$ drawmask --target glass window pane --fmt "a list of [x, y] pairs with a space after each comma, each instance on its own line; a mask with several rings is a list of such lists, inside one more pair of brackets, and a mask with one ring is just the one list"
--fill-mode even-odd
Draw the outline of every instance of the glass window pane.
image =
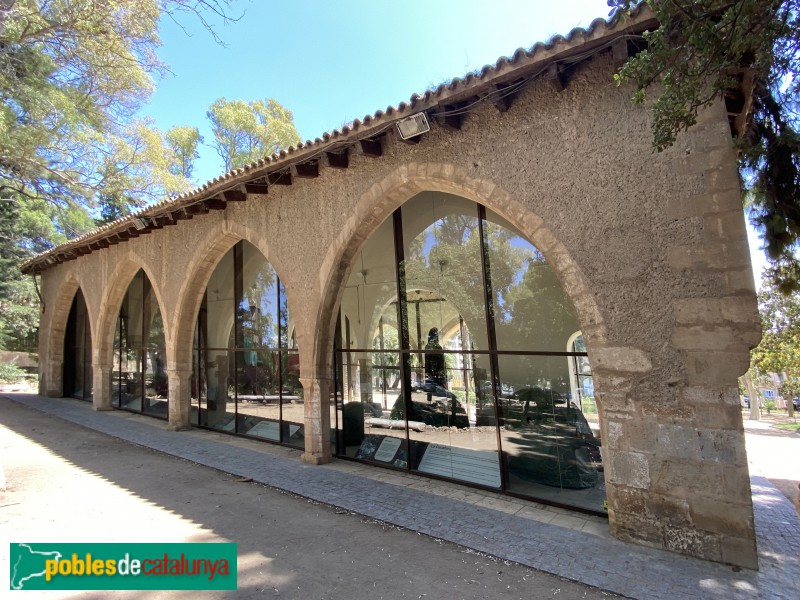
[[143, 391], [142, 386], [143, 358], [140, 348], [127, 346], [121, 349], [120, 369], [119, 373], [120, 381], [120, 390], [119, 407], [122, 408], [139, 412], [142, 408]]
[[163, 323], [156, 296], [144, 272], [140, 269], [132, 280], [122, 301], [115, 336], [114, 362], [113, 402], [118, 407], [164, 418], [168, 418], [168, 383]]
[[209, 349], [207, 353], [207, 399], [206, 403], [207, 409], [207, 426], [229, 432], [235, 432], [235, 399], [233, 387], [233, 371], [235, 367], [234, 354], [224, 349]]
[[389, 219], [382, 224], [365, 245], [354, 261], [341, 301], [342, 348], [367, 349], [373, 348], [373, 342], [379, 334], [379, 325], [382, 321], [385, 327], [390, 327], [397, 331], [397, 295], [396, 272], [392, 220]]
[[500, 355], [499, 370], [501, 383], [514, 389], [513, 396], [501, 399], [502, 445], [508, 490], [521, 494], [549, 501], [600, 511], [606, 498], [600, 447], [599, 432], [591, 427], [578, 402], [570, 397], [570, 357], [556, 356], [518, 356]]
[[164, 349], [156, 348], [146, 349], [146, 369], [144, 373], [144, 400], [143, 412], [164, 418], [168, 418], [168, 382], [166, 368], [166, 353]]
[[464, 331], [468, 332], [472, 349], [487, 349], [483, 273], [480, 243], [477, 204], [468, 200], [443, 193], [425, 192], [416, 196], [401, 208], [403, 228], [404, 269], [409, 332], [412, 348], [423, 349], [435, 344], [447, 349], [461, 349], [460, 337]]
[[242, 242], [242, 272], [243, 290], [238, 312], [242, 336], [241, 343], [243, 348], [260, 347], [275, 349], [279, 347], [279, 329], [278, 278], [274, 269], [257, 248], [247, 242]]
[[281, 378], [282, 385], [281, 390], [283, 438], [283, 443], [299, 448], [304, 448], [304, 418], [305, 414], [303, 389], [300, 383], [299, 355], [297, 351], [282, 351], [280, 354], [282, 371]]
[[205, 358], [197, 358], [201, 369], [198, 387], [205, 386], [206, 404], [206, 418], [201, 423], [210, 427], [303, 447], [302, 430], [303, 423], [302, 390], [299, 380], [299, 360], [293, 322], [283, 288], [274, 269], [256, 247], [243, 240], [230, 249], [217, 266], [209, 282], [203, 306], [198, 317], [198, 340]]
[[566, 352], [571, 335], [580, 328], [571, 303], [560, 282], [540, 252], [506, 221], [497, 214], [487, 210], [487, 220], [484, 225], [492, 287], [497, 345], [498, 350]]
[[[500, 467], [497, 446], [496, 421], [478, 392], [486, 384], [482, 375], [488, 371], [488, 355], [456, 354], [445, 353], [447, 387], [427, 381], [413, 387], [411, 394], [411, 406], [408, 422], [410, 442], [410, 467], [421, 472], [493, 488], [501, 488]], [[478, 421], [479, 406], [482, 413], [480, 425]]]
[[[399, 377], [383, 391], [381, 369], [374, 369], [373, 353], [342, 352], [337, 355], [340, 371], [349, 374], [350, 380], [341, 383], [339, 395], [342, 400], [340, 420], [342, 452], [348, 456], [367, 461], [403, 468], [407, 465], [407, 454], [405, 450], [404, 410], [401, 398]], [[386, 362], [400, 362], [399, 353], [395, 352]], [[383, 444], [385, 438], [393, 438]], [[383, 450], [376, 454], [382, 446]]]
[[234, 324], [234, 269], [233, 250], [230, 250], [221, 260], [215, 269], [209, 281], [205, 297], [207, 332], [206, 344], [208, 348], [214, 348], [218, 349], [227, 348], [233, 336]]
[[237, 403], [239, 418], [239, 432], [273, 441], [280, 442], [280, 393], [278, 381], [279, 355], [277, 351], [262, 351], [246, 351], [237, 353], [237, 388], [238, 392]]

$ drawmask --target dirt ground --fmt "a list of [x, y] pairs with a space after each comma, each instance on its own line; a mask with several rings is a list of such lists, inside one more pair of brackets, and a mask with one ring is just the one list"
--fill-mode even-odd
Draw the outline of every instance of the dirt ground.
[[[3, 578], [0, 589], [8, 589], [8, 542], [142, 542], [231, 541], [238, 543], [239, 561], [238, 592], [146, 592], [148, 598], [260, 598], [269, 597], [306, 599], [450, 599], [610, 598], [612, 594], [496, 559], [453, 545], [290, 495], [79, 427], [0, 398], [0, 455], [5, 474], [5, 489], [0, 494], [0, 570]], [[144, 592], [41, 592], [38, 598], [141, 598]]]

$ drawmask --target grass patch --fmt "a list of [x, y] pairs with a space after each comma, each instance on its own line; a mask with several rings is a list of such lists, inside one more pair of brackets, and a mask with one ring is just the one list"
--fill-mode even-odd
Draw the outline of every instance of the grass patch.
[[800, 432], [800, 423], [781, 423], [779, 424], [775, 424], [774, 427], [782, 429], [796, 432]]

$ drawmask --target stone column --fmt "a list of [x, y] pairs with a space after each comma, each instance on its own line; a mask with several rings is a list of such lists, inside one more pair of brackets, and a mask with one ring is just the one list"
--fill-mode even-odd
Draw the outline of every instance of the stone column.
[[45, 389], [40, 389], [40, 393], [44, 392], [45, 397], [59, 398], [63, 396], [63, 360], [56, 360], [50, 359], [50, 363], [47, 376], [43, 387]]
[[752, 506], [736, 376], [747, 368], [747, 353], [718, 353], [708, 350], [685, 361], [685, 380], [667, 379], [653, 369], [643, 353], [631, 348], [600, 348], [595, 353], [595, 374], [601, 384], [597, 387], [603, 432], [610, 531], [618, 538], [710, 560], [754, 569], [758, 568]]
[[111, 390], [112, 372], [111, 367], [105, 366], [93, 365], [93, 409], [98, 411], [111, 410], [112, 406]]
[[300, 380], [304, 390], [305, 451], [301, 458], [304, 463], [318, 465], [332, 461], [330, 437], [330, 419], [329, 396], [331, 388], [331, 380], [319, 378], [318, 379], [304, 378]]
[[190, 420], [190, 409], [191, 377], [192, 373], [191, 369], [167, 369], [168, 376], [169, 390], [168, 429], [174, 431], [183, 431], [191, 429]]

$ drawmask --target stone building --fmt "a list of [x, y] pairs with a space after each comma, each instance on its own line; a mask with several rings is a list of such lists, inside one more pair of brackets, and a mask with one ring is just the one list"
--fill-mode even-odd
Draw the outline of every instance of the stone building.
[[734, 89], [666, 152], [653, 153], [647, 110], [630, 105], [631, 90], [614, 86], [612, 72], [642, 44], [640, 34], [655, 23], [642, 11], [624, 23], [595, 22], [586, 30], [575, 30], [363, 120], [215, 179], [192, 192], [147, 208], [29, 260], [21, 270], [38, 278], [43, 302], [40, 335], [40, 393], [54, 397], [73, 396], [92, 401], [96, 410], [125, 409], [167, 419], [171, 429], [208, 428], [298, 447], [309, 464], [350, 459], [608, 515], [610, 531], [619, 538], [725, 563], [756, 568], [753, 513], [737, 385], [760, 334], [732, 137], [746, 120], [747, 94]]

